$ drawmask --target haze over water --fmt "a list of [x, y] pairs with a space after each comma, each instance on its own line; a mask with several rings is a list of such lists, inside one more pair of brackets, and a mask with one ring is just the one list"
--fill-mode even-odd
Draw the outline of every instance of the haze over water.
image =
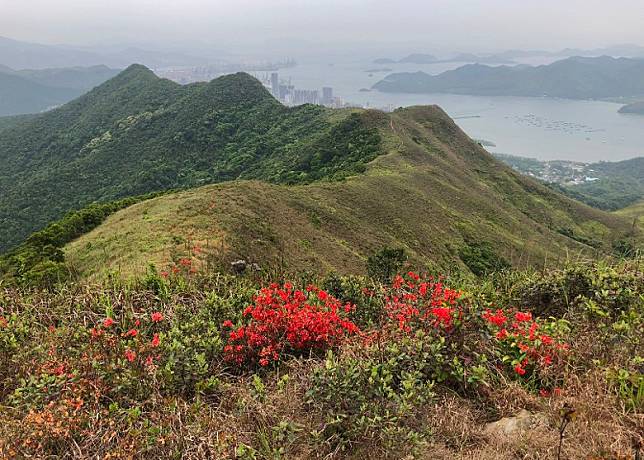
[[[458, 67], [465, 63], [409, 64], [374, 64], [371, 59], [336, 58], [316, 59], [298, 59], [297, 67], [281, 70], [280, 78], [291, 78], [292, 83], [300, 89], [318, 89], [324, 86], [333, 86], [335, 94], [350, 102], [364, 104], [377, 108], [391, 105], [395, 107], [415, 105], [436, 104], [442, 107], [459, 125], [472, 138], [493, 142], [495, 147], [485, 146], [490, 151], [547, 160], [558, 159], [588, 162], [605, 161], [619, 161], [644, 155], [644, 116], [621, 114], [617, 112], [621, 104], [599, 101], [587, 101], [547, 98], [470, 96], [446, 94], [416, 94], [382, 93], [377, 91], [361, 92], [360, 88], [369, 88], [390, 72], [364, 72], [368, 70], [389, 68], [396, 72], [413, 72], [421, 70], [432, 75]], [[553, 59], [536, 60], [532, 58], [530, 65], [545, 63]]]

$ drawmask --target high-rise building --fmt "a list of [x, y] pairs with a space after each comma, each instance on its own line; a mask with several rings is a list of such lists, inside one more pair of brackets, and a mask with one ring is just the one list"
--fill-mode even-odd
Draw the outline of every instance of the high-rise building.
[[323, 87], [322, 90], [322, 104], [327, 105], [331, 104], [333, 101], [333, 88], [329, 87]]
[[273, 96], [279, 99], [280, 98], [279, 83], [279, 76], [277, 72], [273, 72], [272, 74], [271, 72], [271, 88]]

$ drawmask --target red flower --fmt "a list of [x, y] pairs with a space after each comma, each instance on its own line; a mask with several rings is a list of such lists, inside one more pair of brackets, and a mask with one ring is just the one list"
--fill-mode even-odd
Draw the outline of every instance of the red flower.
[[107, 328], [113, 325], [114, 324], [114, 320], [112, 318], [108, 317], [103, 322], [103, 326]]
[[233, 326], [233, 324], [231, 320], [226, 320], [222, 323], [222, 327], [227, 328], [232, 328]]
[[508, 333], [506, 329], [504, 328], [497, 332], [496, 337], [497, 339], [502, 340], [506, 339], [508, 337]]
[[482, 316], [485, 320], [499, 327], [501, 327], [507, 322], [507, 318], [504, 313], [502, 309], [497, 309], [494, 314], [490, 309], [486, 309]]
[[166, 278], [170, 275], [169, 274], [168, 271], [161, 271], [160, 273], [161, 277]]
[[318, 293], [318, 299], [322, 301], [325, 301], [327, 299], [328, 295], [325, 291], [321, 290]]
[[516, 321], [521, 322], [527, 322], [532, 321], [532, 314], [529, 312], [526, 313], [522, 312], [516, 312], [515, 317]]
[[438, 322], [446, 326], [450, 326], [452, 319], [452, 309], [448, 307], [436, 307], [431, 310], [433, 315], [437, 318]]
[[125, 335], [125, 336], [132, 337], [136, 337], [138, 335], [138, 331], [135, 329], [130, 329]]
[[151, 321], [157, 323], [163, 320], [164, 318], [163, 314], [159, 312], [155, 312], [151, 314]]
[[160, 341], [159, 334], [154, 334], [153, 338], [151, 342], [152, 347], [158, 347], [160, 343]]
[[549, 397], [550, 395], [550, 391], [547, 390], [542, 388], [542, 389], [539, 390], [539, 395], [542, 397]]
[[517, 374], [522, 376], [526, 374], [526, 370], [522, 367], [520, 363], [514, 367], [514, 369]]
[[124, 353], [125, 358], [130, 362], [133, 362], [136, 358], [136, 354], [134, 351], [127, 349]]

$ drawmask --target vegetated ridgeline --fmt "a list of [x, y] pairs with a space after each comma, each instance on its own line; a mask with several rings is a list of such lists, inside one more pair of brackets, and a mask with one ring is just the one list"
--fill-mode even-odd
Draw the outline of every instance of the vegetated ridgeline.
[[165, 196], [143, 202], [112, 215], [98, 228], [76, 240], [65, 248], [67, 260], [78, 274], [101, 277], [113, 269], [126, 275], [143, 272], [150, 261], [165, 269], [195, 244], [212, 257], [224, 262], [240, 258], [258, 262], [261, 266], [300, 271], [353, 273], [362, 272], [367, 255], [384, 246], [404, 248], [413, 262], [444, 268], [468, 265], [468, 255], [485, 245], [492, 257], [515, 266], [543, 265], [544, 261], [555, 263], [572, 255], [611, 252], [613, 243], [622, 240], [642, 241], [640, 230], [625, 219], [577, 203], [505, 167], [472, 141], [438, 107], [413, 107], [390, 114], [366, 111], [360, 116], [378, 128], [385, 152], [370, 163], [366, 172], [341, 181], [292, 186], [273, 185], [256, 181], [235, 182], [209, 186]]

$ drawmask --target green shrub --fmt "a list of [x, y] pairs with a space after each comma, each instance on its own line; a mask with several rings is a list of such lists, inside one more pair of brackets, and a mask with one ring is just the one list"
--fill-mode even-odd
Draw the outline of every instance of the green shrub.
[[510, 264], [503, 258], [495, 253], [490, 244], [486, 242], [473, 242], [462, 247], [459, 251], [459, 257], [468, 268], [477, 276], [484, 276], [494, 272], [498, 272], [510, 268]]
[[367, 261], [367, 271], [369, 276], [373, 279], [383, 283], [387, 283], [390, 282], [394, 275], [400, 271], [404, 263], [407, 259], [404, 249], [396, 249], [385, 247], [369, 257]]

